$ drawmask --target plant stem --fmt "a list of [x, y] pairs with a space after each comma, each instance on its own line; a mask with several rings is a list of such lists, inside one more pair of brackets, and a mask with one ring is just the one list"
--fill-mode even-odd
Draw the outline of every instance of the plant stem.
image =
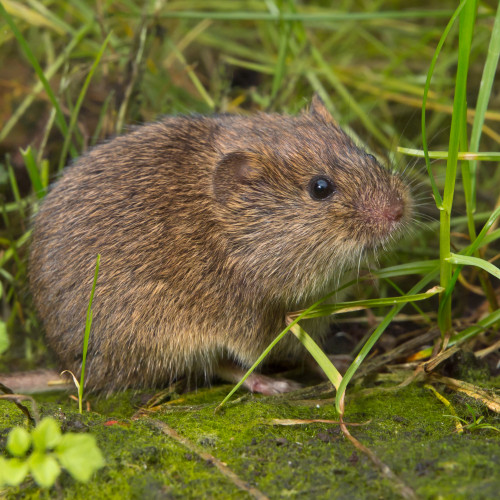
[[[451, 215], [457, 170], [460, 135], [463, 126], [462, 122], [465, 116], [464, 109], [466, 105], [466, 86], [473, 29], [475, 21], [477, 6], [477, 0], [468, 0], [460, 14], [459, 45], [458, 64], [456, 78], [454, 99], [446, 173], [446, 177], [442, 208], [440, 215], [440, 283], [443, 288], [447, 288], [452, 278], [452, 265], [448, 260], [451, 255], [450, 238], [451, 226]], [[439, 319], [439, 324], [443, 339], [451, 330], [451, 300], [449, 300], [442, 309]]]

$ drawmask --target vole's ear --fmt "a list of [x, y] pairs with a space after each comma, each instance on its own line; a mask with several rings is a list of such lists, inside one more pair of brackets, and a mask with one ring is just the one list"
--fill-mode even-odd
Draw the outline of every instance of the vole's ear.
[[316, 92], [313, 96], [309, 110], [310, 114], [320, 121], [326, 124], [330, 124], [338, 126], [336, 121], [330, 113], [326, 107], [324, 103]]
[[225, 155], [219, 162], [216, 167], [213, 178], [213, 187], [216, 200], [222, 204], [226, 204], [230, 197], [243, 191], [250, 184], [260, 177], [262, 168], [262, 164], [258, 155], [250, 152], [232, 152]]

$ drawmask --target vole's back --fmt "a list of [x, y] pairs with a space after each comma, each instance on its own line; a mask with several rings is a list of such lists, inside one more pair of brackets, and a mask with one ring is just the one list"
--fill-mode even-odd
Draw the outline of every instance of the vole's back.
[[[102, 256], [93, 309], [94, 313], [88, 357], [87, 382], [91, 388], [115, 388], [164, 384], [187, 372], [211, 374], [221, 359], [234, 359], [243, 364], [251, 363], [282, 328], [286, 311], [302, 307], [326, 292], [345, 267], [367, 247], [376, 247], [397, 230], [408, 216], [409, 196], [405, 184], [356, 147], [334, 124], [313, 113], [295, 117], [265, 115], [249, 118], [226, 116], [212, 117], [171, 118], [139, 128], [96, 148], [67, 169], [47, 197], [35, 219], [30, 262], [30, 285], [50, 343], [61, 359], [63, 367], [79, 371], [86, 311], [98, 252]], [[328, 198], [317, 198], [314, 189], [328, 178], [335, 190]], [[295, 349], [293, 341], [280, 347], [282, 352]]]

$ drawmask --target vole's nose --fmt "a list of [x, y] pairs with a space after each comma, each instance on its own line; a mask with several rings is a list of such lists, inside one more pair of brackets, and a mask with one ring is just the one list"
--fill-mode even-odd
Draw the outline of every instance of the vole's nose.
[[404, 207], [403, 202], [400, 197], [394, 197], [391, 199], [387, 200], [387, 204], [385, 206], [382, 210], [382, 216], [386, 218], [387, 221], [392, 222], [397, 222], [403, 217], [404, 213]]
[[405, 199], [398, 193], [386, 193], [385, 196], [378, 193], [377, 196], [368, 196], [358, 202], [358, 209], [363, 218], [366, 225], [366, 229], [372, 233], [385, 237], [389, 233], [393, 231], [405, 217]]

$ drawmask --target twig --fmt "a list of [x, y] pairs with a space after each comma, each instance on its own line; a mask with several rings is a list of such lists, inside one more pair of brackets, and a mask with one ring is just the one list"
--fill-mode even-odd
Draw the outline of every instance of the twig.
[[234, 473], [228, 466], [216, 457], [206, 452], [185, 437], [182, 436], [176, 431], [165, 423], [155, 419], [144, 419], [162, 432], [181, 444], [204, 460], [213, 464], [226, 477], [236, 486], [240, 489], [247, 492], [254, 498], [260, 500], [269, 500], [268, 497], [256, 488], [251, 486]]

